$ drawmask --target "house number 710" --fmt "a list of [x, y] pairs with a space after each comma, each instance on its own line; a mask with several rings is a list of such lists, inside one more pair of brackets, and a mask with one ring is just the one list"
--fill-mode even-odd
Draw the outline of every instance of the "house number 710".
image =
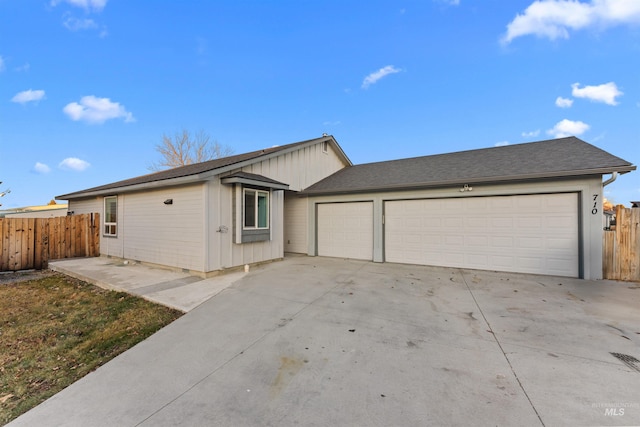
[[594, 204], [593, 205], [592, 214], [594, 215], [598, 213], [597, 204], [597, 199], [598, 195], [596, 194], [594, 194], [593, 197]]

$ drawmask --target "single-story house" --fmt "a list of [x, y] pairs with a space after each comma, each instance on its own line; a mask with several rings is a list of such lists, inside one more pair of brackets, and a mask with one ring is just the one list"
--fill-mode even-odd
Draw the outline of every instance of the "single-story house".
[[[69, 210], [78, 213], [102, 212], [101, 254], [178, 268], [204, 275], [235, 267], [282, 258], [285, 252], [366, 260], [554, 275], [595, 279], [602, 279], [602, 188], [616, 176], [637, 169], [634, 165], [574, 137], [358, 165], [353, 165], [333, 136], [324, 135], [319, 138], [180, 167], [56, 197], [69, 202]], [[613, 174], [604, 184], [603, 175]]]
[[50, 204], [48, 205], [30, 206], [17, 208], [13, 208], [4, 210], [0, 210], [0, 218], [4, 217], [9, 218], [47, 218], [58, 217], [67, 215], [67, 204]]

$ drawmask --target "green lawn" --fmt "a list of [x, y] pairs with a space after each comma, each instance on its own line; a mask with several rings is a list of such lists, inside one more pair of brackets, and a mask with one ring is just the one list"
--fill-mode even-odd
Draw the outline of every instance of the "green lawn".
[[106, 290], [58, 273], [47, 273], [34, 280], [14, 281], [7, 283], [0, 282], [0, 424], [5, 424], [32, 408], [181, 316], [182, 312], [165, 307], [125, 293]]

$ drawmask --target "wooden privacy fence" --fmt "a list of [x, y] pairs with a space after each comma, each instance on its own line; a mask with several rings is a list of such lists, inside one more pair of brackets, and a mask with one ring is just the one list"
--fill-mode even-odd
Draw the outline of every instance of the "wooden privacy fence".
[[609, 231], [605, 229], [603, 239], [603, 279], [630, 281], [640, 281], [640, 209], [636, 208], [625, 208], [621, 205], [616, 206], [616, 225]]
[[98, 213], [48, 218], [0, 218], [0, 271], [14, 271], [30, 269], [47, 269], [49, 260], [77, 257], [99, 256], [100, 231], [100, 222]]

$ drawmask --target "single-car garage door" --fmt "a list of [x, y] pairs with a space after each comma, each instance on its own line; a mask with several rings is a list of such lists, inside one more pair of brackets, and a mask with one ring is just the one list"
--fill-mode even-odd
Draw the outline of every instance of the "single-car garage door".
[[450, 199], [433, 199], [390, 201], [385, 202], [385, 261], [392, 262], [478, 269], [577, 277], [579, 273], [578, 212], [578, 198], [576, 193], [488, 197], [469, 197]]
[[318, 204], [317, 209], [317, 235], [318, 255], [323, 256], [348, 258], [368, 260], [372, 260], [373, 256], [373, 202], [354, 202], [352, 203], [334, 203]]

